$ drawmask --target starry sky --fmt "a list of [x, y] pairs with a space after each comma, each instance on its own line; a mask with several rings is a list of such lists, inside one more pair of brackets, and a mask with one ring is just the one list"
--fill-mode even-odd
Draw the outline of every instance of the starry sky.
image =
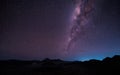
[[120, 55], [120, 5], [120, 1], [118, 0], [0, 0], [0, 59], [12, 59], [33, 60], [40, 60], [46, 58], [56, 59], [73, 60], [77, 60], [102, 59], [109, 56], [110, 57], [114, 55]]

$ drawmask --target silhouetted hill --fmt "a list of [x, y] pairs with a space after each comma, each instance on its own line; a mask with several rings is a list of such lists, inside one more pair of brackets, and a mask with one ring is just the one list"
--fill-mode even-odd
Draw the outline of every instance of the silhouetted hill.
[[47, 58], [42, 61], [28, 61], [12, 60], [7, 60], [5, 61], [1, 60], [0, 63], [0, 75], [120, 75], [120, 55], [116, 55], [111, 58], [109, 57], [104, 58], [102, 61], [98, 60], [92, 59], [88, 61], [80, 62], [82, 61], [63, 61], [59, 59], [52, 60]]

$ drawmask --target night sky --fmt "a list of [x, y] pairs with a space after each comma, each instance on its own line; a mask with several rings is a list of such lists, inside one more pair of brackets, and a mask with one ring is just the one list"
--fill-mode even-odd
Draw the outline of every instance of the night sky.
[[40, 60], [46, 58], [56, 59], [73, 60], [79, 60], [98, 59], [102, 59], [106, 57], [110, 57], [114, 55], [120, 55], [120, 0], [0, 0], [0, 59], [12, 59], [33, 60]]

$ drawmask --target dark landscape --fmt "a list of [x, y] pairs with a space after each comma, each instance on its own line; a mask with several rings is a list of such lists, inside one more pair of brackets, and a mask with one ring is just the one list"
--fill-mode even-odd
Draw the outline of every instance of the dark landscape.
[[102, 61], [98, 60], [92, 59], [88, 61], [63, 61], [58, 59], [52, 60], [51, 60], [47, 58], [41, 61], [30, 61], [14, 60], [1, 60], [0, 62], [0, 66], [1, 72], [0, 70], [0, 75], [120, 75], [120, 55], [116, 55], [111, 58], [109, 57], [104, 58]]

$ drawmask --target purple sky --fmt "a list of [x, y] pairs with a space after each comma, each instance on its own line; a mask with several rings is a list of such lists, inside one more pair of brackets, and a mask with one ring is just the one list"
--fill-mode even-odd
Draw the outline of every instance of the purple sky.
[[73, 47], [71, 51], [70, 49], [66, 55], [66, 53], [65, 49], [66, 41], [69, 35], [68, 32], [69, 32], [69, 28], [72, 22], [71, 21], [72, 17], [74, 13], [75, 5], [76, 3], [72, 0], [0, 0], [0, 52], [0, 59], [32, 59], [37, 60], [47, 58], [58, 58], [68, 60], [85, 60], [94, 58], [97, 59], [101, 59], [107, 56], [112, 56], [118, 54], [120, 54], [120, 18], [120, 4], [119, 6], [120, 1], [118, 0], [95, 0], [94, 7], [93, 11], [91, 15], [91, 18], [89, 18], [89, 22], [85, 27], [85, 32], [83, 29], [83, 31], [78, 38], [78, 40], [74, 42], [75, 44], [74, 49]]

